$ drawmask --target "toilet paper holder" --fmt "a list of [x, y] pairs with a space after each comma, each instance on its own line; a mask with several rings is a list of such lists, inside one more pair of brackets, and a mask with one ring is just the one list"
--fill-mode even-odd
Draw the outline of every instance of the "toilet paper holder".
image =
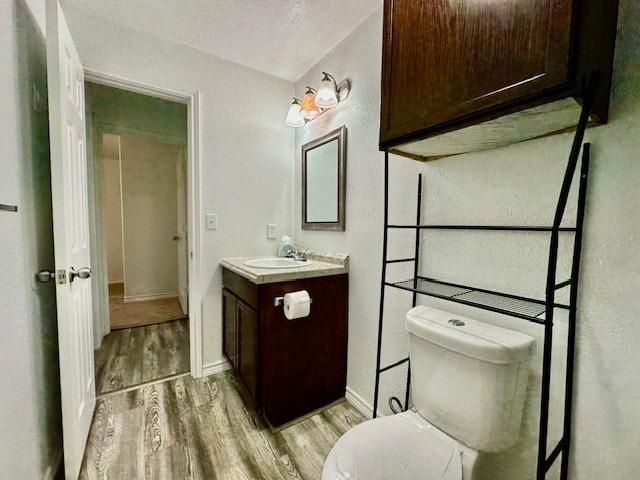
[[[283, 305], [284, 303], [284, 296], [277, 296], [279, 297], [274, 297], [274, 302], [273, 300], [274, 307], [278, 307]], [[313, 301], [310, 297], [309, 302], [312, 303], [313, 303]]]

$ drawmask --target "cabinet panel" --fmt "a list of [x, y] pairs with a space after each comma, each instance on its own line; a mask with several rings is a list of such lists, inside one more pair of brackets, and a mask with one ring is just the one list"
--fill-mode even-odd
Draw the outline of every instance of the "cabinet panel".
[[223, 286], [248, 305], [257, 310], [258, 308], [258, 286], [245, 278], [223, 267]]
[[[575, 102], [581, 103], [589, 76], [596, 71], [600, 72], [600, 82], [591, 113], [591, 122], [598, 124], [607, 122], [616, 30], [618, 0], [385, 0], [383, 41], [380, 134], [380, 148], [422, 160], [451, 154], [452, 147], [463, 152], [481, 150], [558, 132], [576, 126]], [[550, 112], [550, 121], [542, 120], [530, 129], [526, 123], [532, 110], [537, 114]], [[511, 129], [494, 128], [493, 122], [507, 116]], [[501, 138], [501, 132], [520, 131], [515, 139]], [[453, 133], [466, 128], [470, 127], [461, 143]], [[447, 132], [453, 135], [439, 142], [426, 141]], [[566, 110], [564, 100], [575, 99]]]
[[569, 64], [572, 0], [529, 0], [525, 2], [510, 0], [492, 1], [446, 0], [386, 0], [385, 42], [386, 41], [384, 98], [385, 102], [383, 138], [405, 134], [420, 128], [426, 128], [468, 114], [571, 82]]
[[250, 397], [255, 407], [259, 407], [258, 397], [259, 379], [259, 319], [257, 313], [250, 307], [238, 299], [237, 304], [238, 336], [238, 366], [237, 370], [238, 376]]
[[229, 361], [234, 371], [237, 370], [238, 363], [237, 360], [238, 355], [237, 350], [237, 301], [235, 296], [228, 289], [223, 289], [222, 296], [223, 320], [223, 352]]
[[[263, 285], [261, 308], [264, 329], [262, 358], [263, 362], [263, 376], [264, 414], [271, 425], [277, 426], [313, 411], [344, 397], [346, 387], [348, 310], [348, 279], [347, 274]], [[313, 302], [308, 317], [292, 320], [286, 318], [282, 307], [273, 307], [273, 299], [290, 291], [308, 290]]]

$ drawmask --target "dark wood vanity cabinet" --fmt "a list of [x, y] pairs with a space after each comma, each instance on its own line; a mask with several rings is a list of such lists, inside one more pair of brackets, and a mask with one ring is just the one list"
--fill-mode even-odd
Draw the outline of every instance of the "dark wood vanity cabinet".
[[409, 142], [440, 134], [562, 98], [583, 96], [585, 77], [595, 70], [602, 71], [600, 86], [594, 105], [592, 119], [596, 122], [607, 122], [617, 15], [617, 0], [511, 0], [489, 1], [467, 0], [385, 0], [384, 17], [380, 147], [385, 150]]
[[[257, 285], [223, 267], [223, 351], [231, 365], [240, 386], [243, 398], [275, 427], [304, 415], [344, 397], [346, 383], [348, 296], [348, 276], [344, 274]], [[307, 290], [313, 300], [309, 317], [292, 320], [286, 319], [282, 306], [274, 306], [274, 298], [297, 290]]]

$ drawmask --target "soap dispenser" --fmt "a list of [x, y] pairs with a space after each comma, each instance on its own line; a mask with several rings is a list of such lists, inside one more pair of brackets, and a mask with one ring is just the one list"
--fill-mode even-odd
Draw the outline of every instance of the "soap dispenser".
[[277, 254], [278, 257], [285, 257], [291, 254], [294, 250], [293, 240], [290, 236], [284, 235], [278, 245], [278, 249]]

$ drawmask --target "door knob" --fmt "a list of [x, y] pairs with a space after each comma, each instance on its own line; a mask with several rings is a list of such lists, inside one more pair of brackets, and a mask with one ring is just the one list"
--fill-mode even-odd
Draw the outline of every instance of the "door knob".
[[81, 279], [86, 279], [90, 277], [91, 275], [91, 269], [87, 267], [81, 268], [76, 271], [74, 267], [70, 267], [69, 272], [69, 276], [70, 282], [73, 282], [76, 277], [80, 278]]
[[46, 270], [41, 270], [35, 274], [36, 281], [40, 283], [47, 283], [54, 279], [55, 277], [55, 273], [54, 271]]

